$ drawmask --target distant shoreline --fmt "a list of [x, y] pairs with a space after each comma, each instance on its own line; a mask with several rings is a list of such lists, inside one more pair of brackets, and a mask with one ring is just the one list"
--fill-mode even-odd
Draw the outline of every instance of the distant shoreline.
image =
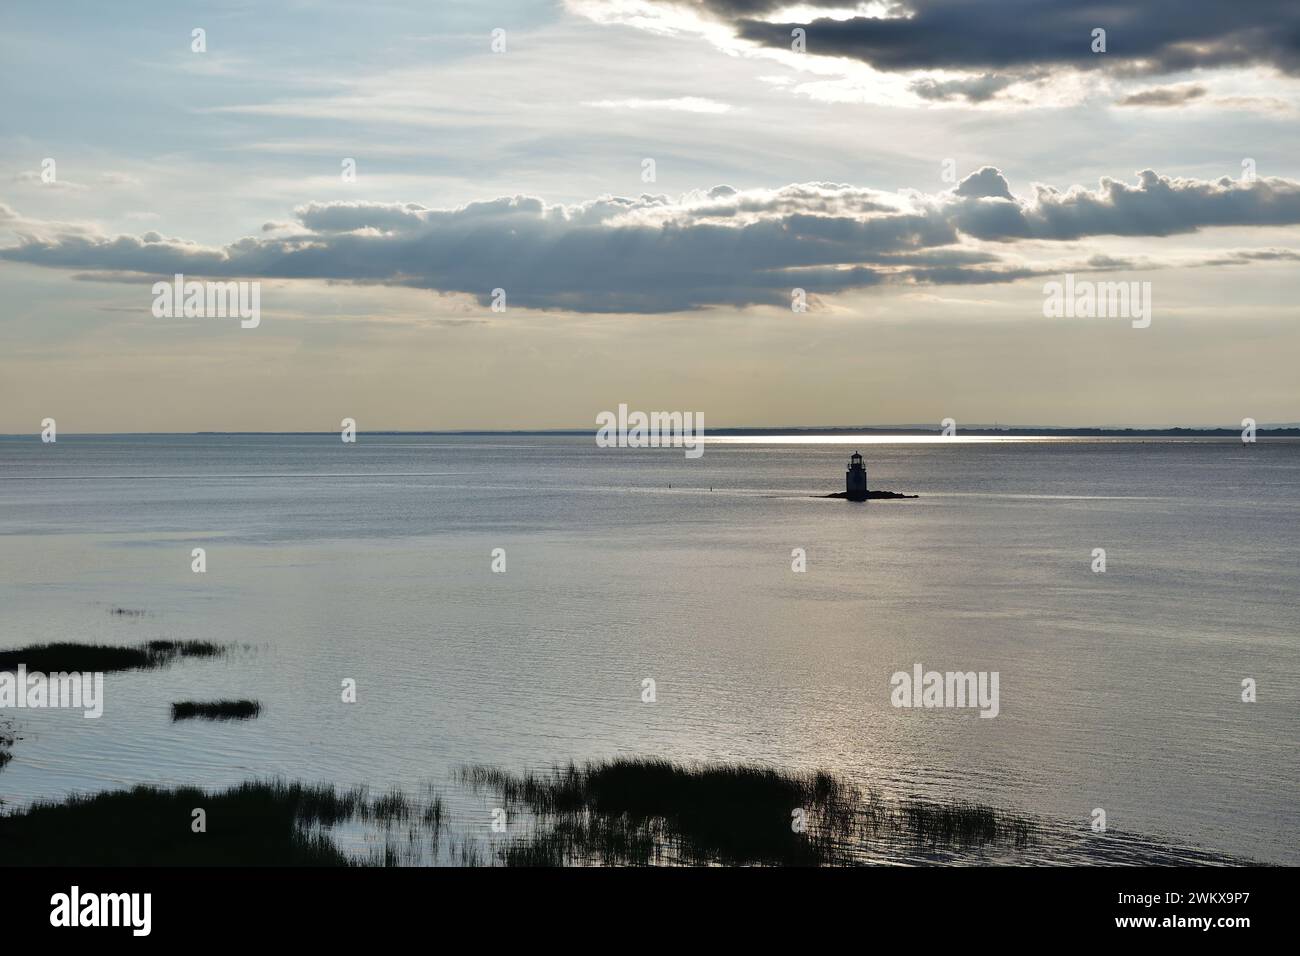
[[[958, 428], [956, 436], [1000, 437], [1115, 438], [1241, 438], [1242, 430], [1237, 427], [1142, 427], [973, 426]], [[941, 436], [942, 430], [934, 427], [830, 426], [755, 427], [708, 428], [706, 438], [734, 438], [787, 435], [800, 437], [835, 436]], [[591, 436], [596, 432], [594, 426], [587, 428], [491, 430], [487, 429], [449, 430], [425, 430], [361, 429], [361, 433], [372, 436]], [[65, 432], [66, 436], [117, 437], [281, 436], [338, 436], [338, 430], [301, 431], [86, 432]], [[1256, 433], [1259, 437], [1300, 437], [1300, 425], [1257, 426]], [[27, 439], [40, 433], [34, 430], [20, 433], [0, 433], [0, 438]]]

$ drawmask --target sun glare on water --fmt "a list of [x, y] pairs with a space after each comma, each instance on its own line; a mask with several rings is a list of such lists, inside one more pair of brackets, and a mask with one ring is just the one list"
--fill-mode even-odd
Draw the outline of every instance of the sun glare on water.
[[704, 441], [708, 443], [725, 444], [837, 444], [856, 445], [956, 443], [965, 444], [1019, 442], [1045, 442], [1070, 440], [1066, 438], [1052, 436], [924, 435], [856, 434], [846, 433], [829, 435], [781, 435], [705, 436]]

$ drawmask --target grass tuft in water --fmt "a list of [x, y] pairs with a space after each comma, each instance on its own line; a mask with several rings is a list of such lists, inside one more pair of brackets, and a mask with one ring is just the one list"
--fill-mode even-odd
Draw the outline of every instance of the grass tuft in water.
[[173, 721], [192, 719], [221, 720], [244, 720], [256, 718], [262, 712], [260, 703], [242, 698], [241, 700], [223, 700], [208, 702], [186, 701], [176, 702], [171, 705], [171, 716]]

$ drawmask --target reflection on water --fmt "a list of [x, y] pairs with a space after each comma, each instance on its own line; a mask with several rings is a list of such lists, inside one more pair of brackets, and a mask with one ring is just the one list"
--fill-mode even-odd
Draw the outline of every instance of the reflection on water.
[[744, 445], [880, 445], [1025, 443], [1081, 440], [1053, 436], [939, 435], [878, 434], [874, 433], [851, 434], [833, 433], [820, 435], [789, 434], [785, 435], [745, 435], [741, 436], [711, 435], [704, 436], [705, 443]]
[[[756, 762], [793, 771], [827, 769], [893, 799], [970, 800], [1074, 828], [1105, 807], [1112, 830], [1254, 859], [1296, 863], [1300, 634], [1300, 447], [1296, 443], [1029, 441], [876, 445], [867, 455], [871, 485], [922, 497], [857, 505], [811, 497], [843, 489], [843, 445], [718, 443], [694, 462], [671, 450], [597, 449], [589, 436], [364, 436], [353, 446], [329, 436], [61, 437], [57, 445], [0, 438], [0, 648], [54, 640], [203, 640], [249, 646], [220, 660], [187, 660], [160, 671], [107, 674], [102, 719], [55, 711], [5, 712], [17, 739], [0, 777], [0, 797], [11, 804], [144, 782], [224, 787], [255, 776], [417, 792], [429, 782], [446, 789], [449, 826], [491, 841], [488, 798], [450, 785], [457, 768], [482, 763], [517, 771], [625, 755]], [[1001, 715], [988, 721], [967, 712], [891, 708], [889, 674], [914, 667], [1000, 672]], [[256, 722], [170, 722], [172, 702], [223, 698], [259, 701]], [[1259, 703], [1239, 701], [1244, 677], [1258, 681]], [[191, 573], [191, 548], [207, 549], [207, 573]], [[1107, 548], [1107, 573], [1090, 572], [1091, 552]], [[492, 549], [506, 550], [507, 573], [490, 571]], [[356, 680], [357, 703], [341, 702], [341, 680]], [[793, 548], [806, 550], [807, 572], [791, 572]], [[656, 703], [641, 702], [644, 679], [656, 680]], [[1068, 858], [1068, 839], [1044, 853]]]

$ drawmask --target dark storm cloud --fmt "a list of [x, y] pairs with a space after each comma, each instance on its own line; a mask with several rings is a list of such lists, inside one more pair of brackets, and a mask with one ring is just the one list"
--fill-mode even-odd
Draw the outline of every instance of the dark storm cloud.
[[[1213, 226], [1274, 226], [1300, 223], [1300, 182], [1278, 179], [1212, 181], [1169, 178], [1144, 170], [1133, 185], [1105, 178], [1097, 189], [1036, 187], [1031, 198], [1016, 197], [998, 169], [985, 166], [940, 195], [896, 194], [843, 184], [807, 183], [766, 190], [738, 190], [727, 185], [673, 200], [665, 196], [607, 197], [571, 206], [548, 205], [534, 197], [507, 197], [440, 211], [415, 204], [351, 202], [311, 203], [296, 210], [297, 224], [213, 249], [158, 234], [102, 236], [78, 227], [27, 220], [0, 203], [0, 223], [19, 238], [17, 244], [0, 249], [0, 259], [117, 278], [123, 275], [311, 279], [383, 284], [471, 294], [487, 303], [494, 288], [505, 288], [511, 305], [582, 312], [667, 312], [722, 305], [788, 304], [794, 286], [825, 295], [887, 282], [958, 284], [1008, 281], [1035, 273], [1003, 255], [1018, 240], [1074, 240], [1091, 236], [1165, 236]], [[978, 240], [997, 242], [996, 251], [974, 247]]]
[[[1300, 74], [1300, 4], [1292, 0], [1252, 0], [1248, 3], [1228, 3], [1221, 0], [1135, 0], [1129, 4], [1105, 0], [1000, 0], [991, 3], [966, 0], [907, 0], [884, 18], [855, 17], [841, 21], [821, 16], [806, 23], [771, 23], [766, 16], [784, 4], [738, 3], [733, 0], [702, 0], [696, 5], [733, 26], [739, 36], [768, 46], [790, 48], [792, 28], [806, 28], [808, 54], [856, 58], [885, 71], [952, 69], [978, 71], [1017, 70], [1040, 66], [1117, 69], [1134, 74], [1164, 74], [1200, 67], [1267, 64], [1293, 75]], [[1091, 51], [1091, 32], [1095, 27], [1107, 30], [1107, 53], [1096, 54]], [[838, 4], [826, 0], [819, 7], [829, 9]]]

